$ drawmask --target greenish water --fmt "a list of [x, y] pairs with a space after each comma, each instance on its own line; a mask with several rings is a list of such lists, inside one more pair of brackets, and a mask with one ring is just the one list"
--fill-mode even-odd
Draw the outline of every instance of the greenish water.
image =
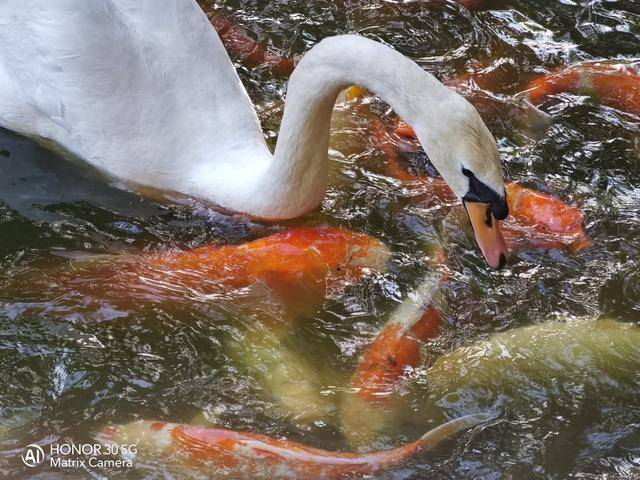
[[[259, 328], [244, 306], [263, 302], [245, 291], [229, 292], [220, 298], [194, 294], [170, 295], [171, 285], [161, 287], [153, 299], [141, 299], [125, 309], [113, 298], [82, 296], [80, 288], [56, 289], [56, 272], [70, 271], [70, 257], [241, 242], [281, 229], [282, 225], [248, 223], [194, 206], [170, 206], [153, 203], [113, 187], [21, 137], [2, 130], [0, 146], [9, 155], [0, 157], [0, 425], [0, 475], [23, 478], [98, 478], [125, 474], [92, 469], [53, 470], [24, 468], [18, 457], [28, 443], [88, 442], [103, 425], [147, 418], [187, 423], [196, 417], [228, 428], [291, 438], [323, 449], [349, 449], [334, 414], [326, 423], [291, 420], [247, 367], [229, 352], [228, 345], [240, 343]], [[230, 1], [222, 3], [239, 23], [270, 47], [298, 56], [325, 36], [353, 31], [389, 43], [444, 81], [491, 59], [505, 58], [512, 75], [491, 97], [499, 112], [485, 119], [498, 141], [507, 179], [522, 181], [581, 206], [593, 248], [576, 256], [562, 251], [525, 250], [513, 256], [507, 269], [497, 273], [488, 270], [470, 237], [455, 223], [448, 228], [448, 249], [452, 272], [444, 333], [425, 348], [427, 366], [443, 353], [505, 330], [556, 319], [604, 316], [626, 323], [640, 320], [640, 172], [640, 119], [608, 108], [582, 96], [562, 95], [544, 107], [554, 120], [546, 133], [534, 135], [514, 121], [507, 107], [531, 75], [553, 66], [593, 58], [621, 58], [640, 63], [640, 8], [635, 1], [507, 1], [493, 10], [470, 13], [454, 3], [300, 0], [296, 1]], [[393, 251], [390, 268], [328, 297], [315, 311], [303, 314], [288, 336], [307, 364], [334, 370], [335, 378], [348, 379], [362, 350], [404, 296], [414, 288], [427, 267], [426, 245], [436, 239], [445, 213], [416, 202], [411, 192], [384, 175], [383, 157], [372, 145], [369, 125], [351, 114], [333, 129], [331, 183], [321, 211], [296, 223], [314, 224], [324, 222], [364, 232], [383, 240]], [[575, 383], [522, 406], [513, 390], [495, 402], [501, 413], [497, 421], [379, 477], [391, 479], [508, 478], [632, 478], [640, 476], [640, 387], [610, 403], [607, 390], [579, 396], [580, 378]], [[287, 81], [238, 64], [238, 70], [260, 112], [267, 137], [274, 143]], [[372, 440], [371, 447], [389, 448], [413, 439], [434, 425], [418, 411], [410, 423], [400, 423]], [[172, 478], [161, 465], [141, 465], [126, 474], [132, 478]], [[425, 372], [417, 371], [406, 404], [429, 393]], [[326, 383], [318, 387], [328, 397], [345, 390], [346, 384]], [[439, 416], [462, 413], [442, 402]], [[387, 114], [382, 103], [375, 110]], [[529, 399], [536, 389], [522, 393]]]

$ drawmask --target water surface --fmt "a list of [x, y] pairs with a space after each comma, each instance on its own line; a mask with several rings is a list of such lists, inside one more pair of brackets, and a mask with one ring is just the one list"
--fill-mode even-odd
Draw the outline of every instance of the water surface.
[[[230, 353], [228, 345], [242, 344], [257, 327], [252, 307], [266, 301], [253, 292], [239, 291], [209, 298], [187, 293], [135, 302], [126, 309], [109, 297], [86, 298], [72, 289], [61, 291], [55, 287], [56, 272], [70, 271], [72, 258], [242, 242], [282, 229], [282, 225], [247, 223], [197, 206], [158, 204], [123, 191], [17, 135], [2, 130], [0, 165], [0, 358], [0, 420], [0, 472], [27, 478], [98, 478], [115, 472], [94, 470], [34, 471], [23, 468], [18, 455], [26, 443], [88, 442], [104, 424], [145, 418], [189, 422], [196, 418], [229, 428], [289, 437], [325, 449], [349, 449], [336, 423], [292, 421], [246, 366]], [[558, 319], [599, 316], [637, 323], [640, 309], [640, 277], [637, 260], [640, 247], [640, 119], [575, 95], [562, 95], [544, 107], [554, 121], [544, 134], [529, 131], [504, 109], [485, 119], [498, 141], [506, 177], [555, 194], [582, 207], [593, 248], [576, 256], [560, 250], [519, 252], [499, 274], [488, 270], [471, 239], [459, 225], [448, 226], [446, 237], [452, 272], [444, 333], [425, 348], [426, 365], [445, 352], [503, 330]], [[271, 48], [297, 57], [325, 36], [353, 31], [390, 44], [444, 81], [502, 58], [509, 74], [498, 90], [487, 94], [497, 105], [508, 104], [531, 76], [554, 66], [589, 59], [618, 58], [640, 63], [640, 10], [635, 1], [506, 1], [492, 10], [471, 13], [454, 3], [301, 0], [291, 1], [229, 0], [218, 5]], [[291, 347], [319, 369], [330, 364], [336, 375], [320, 388], [329, 399], [343, 391], [360, 353], [397, 304], [418, 283], [429, 263], [429, 246], [440, 239], [444, 212], [414, 201], [412, 192], [384, 174], [384, 156], [373, 146], [368, 122], [346, 112], [333, 130], [330, 186], [321, 210], [289, 225], [329, 223], [364, 232], [383, 240], [393, 251], [389, 269], [337, 292], [298, 319], [290, 334]], [[522, 405], [516, 397], [503, 399], [500, 419], [379, 478], [391, 479], [454, 478], [625, 478], [640, 476], [640, 404], [634, 394], [614, 404], [605, 396], [580, 395], [566, 387], [557, 396]], [[265, 70], [236, 66], [258, 109], [268, 140], [275, 143], [286, 83]], [[434, 425], [430, 418], [415, 418], [380, 435], [371, 445], [385, 449], [406, 442]], [[141, 465], [127, 474], [132, 478], [162, 478], [171, 474], [157, 465]], [[417, 391], [407, 391], [408, 402], [429, 392], [416, 372]], [[375, 103], [377, 113], [390, 115], [383, 103]], [[446, 404], [438, 415], [448, 416]]]

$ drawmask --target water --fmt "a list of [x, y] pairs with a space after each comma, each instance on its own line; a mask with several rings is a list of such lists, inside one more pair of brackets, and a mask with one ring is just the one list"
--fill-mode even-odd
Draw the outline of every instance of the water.
[[[83, 285], [61, 289], [55, 285], [60, 275], [75, 276], [71, 258], [243, 242], [280, 230], [284, 226], [244, 222], [194, 206], [171, 206], [147, 201], [108, 184], [27, 140], [3, 130], [0, 147], [9, 154], [0, 156], [0, 349], [3, 367], [0, 371], [0, 471], [9, 476], [43, 478], [92, 478], [116, 473], [101, 469], [29, 470], [18, 460], [24, 444], [90, 441], [103, 425], [145, 419], [210, 422], [233, 429], [287, 437], [324, 449], [349, 449], [334, 410], [321, 422], [289, 418], [239, 352], [253, 349], [252, 339], [266, 335], [256, 319], [264, 308], [277, 318], [278, 306], [262, 293], [244, 289], [203, 296], [168, 284], [157, 285], [149, 296], [134, 296], [125, 306], [112, 293], [83, 295]], [[554, 120], [546, 133], [533, 132], [514, 121], [506, 107], [485, 119], [498, 141], [506, 177], [553, 193], [581, 206], [593, 248], [576, 256], [559, 250], [518, 252], [504, 272], [489, 272], [468, 234], [453, 221], [446, 230], [452, 274], [448, 287], [445, 330], [425, 348], [426, 367], [444, 353], [504, 330], [558, 319], [605, 316], [622, 322], [638, 322], [640, 307], [640, 278], [637, 259], [640, 248], [640, 120], [581, 96], [563, 95], [544, 107]], [[488, 95], [491, 105], [509, 105], [529, 78], [544, 68], [595, 58], [622, 58], [636, 64], [640, 37], [640, 8], [632, 1], [549, 2], [509, 2], [493, 10], [470, 13], [454, 3], [331, 1], [244, 1], [223, 2], [239, 23], [270, 47], [298, 56], [326, 35], [355, 31], [390, 44], [445, 81], [501, 58], [507, 74], [498, 77], [499, 89]], [[359, 354], [405, 294], [415, 287], [428, 265], [427, 249], [438, 237], [445, 211], [420, 204], [417, 193], [385, 176], [383, 155], [373, 146], [368, 121], [347, 110], [333, 123], [330, 186], [321, 210], [295, 223], [316, 224], [324, 222], [366, 233], [384, 241], [393, 250], [389, 268], [336, 292], [300, 317], [287, 336], [292, 351], [318, 372], [332, 367], [317, 387], [330, 406], [346, 388]], [[517, 392], [497, 403], [503, 406], [498, 421], [460, 437], [432, 454], [421, 456], [379, 478], [626, 478], [640, 476], [640, 405], [635, 394], [611, 401], [605, 389], [586, 396], [566, 386], [555, 395], [548, 392], [531, 405], [518, 404]], [[264, 71], [237, 67], [259, 111], [268, 141], [275, 142], [287, 82]], [[372, 440], [370, 446], [389, 448], [411, 440], [435, 425], [419, 411], [410, 422], [398, 423]], [[413, 387], [402, 393], [407, 405], [417, 408], [429, 391], [424, 370], [413, 374]], [[130, 478], [161, 478], [170, 474], [161, 464], [147, 464], [128, 472]], [[376, 102], [374, 111], [389, 117], [386, 106]], [[433, 417], [440, 419], [449, 413], [445, 404]], [[117, 272], [108, 280], [117, 285]], [[79, 274], [80, 283], [92, 280]]]

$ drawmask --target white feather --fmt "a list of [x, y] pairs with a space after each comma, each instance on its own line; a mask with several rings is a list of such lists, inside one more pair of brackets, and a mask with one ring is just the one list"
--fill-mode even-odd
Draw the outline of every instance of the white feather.
[[351, 35], [323, 40], [306, 55], [292, 76], [279, 140], [274, 159], [266, 146], [255, 111], [218, 36], [194, 0], [2, 0], [0, 10], [0, 126], [28, 135], [49, 140], [106, 174], [135, 185], [199, 197], [229, 209], [269, 218], [293, 218], [317, 206], [323, 198], [327, 177], [327, 149], [331, 111], [339, 91], [354, 82], [368, 88], [389, 102], [415, 129], [437, 168], [460, 197], [465, 194], [469, 181], [460, 173], [461, 165], [475, 166], [476, 176], [489, 185], [503, 186], [494, 142], [461, 141], [465, 135], [491, 136], [473, 108], [461, 97], [445, 87], [410, 60], [382, 44]]

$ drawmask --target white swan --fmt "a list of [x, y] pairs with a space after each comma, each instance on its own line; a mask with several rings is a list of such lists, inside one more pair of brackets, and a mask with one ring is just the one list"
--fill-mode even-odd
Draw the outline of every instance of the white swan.
[[194, 0], [57, 0], [51, 3], [32, 0], [2, 0], [0, 10], [0, 126], [31, 136], [49, 141], [106, 174], [126, 182], [132, 188], [148, 187], [198, 197], [228, 209], [268, 219], [286, 219], [299, 216], [321, 204], [327, 181], [327, 156], [330, 116], [338, 93], [350, 84], [362, 85], [382, 97], [413, 127], [435, 166], [460, 199], [464, 199], [487, 263], [497, 268], [506, 262], [506, 248], [497, 221], [508, 214], [496, 143], [473, 106], [404, 56], [384, 45], [351, 34], [325, 39], [306, 54], [291, 77], [282, 125], [274, 156], [267, 148], [255, 110], [218, 36]]

